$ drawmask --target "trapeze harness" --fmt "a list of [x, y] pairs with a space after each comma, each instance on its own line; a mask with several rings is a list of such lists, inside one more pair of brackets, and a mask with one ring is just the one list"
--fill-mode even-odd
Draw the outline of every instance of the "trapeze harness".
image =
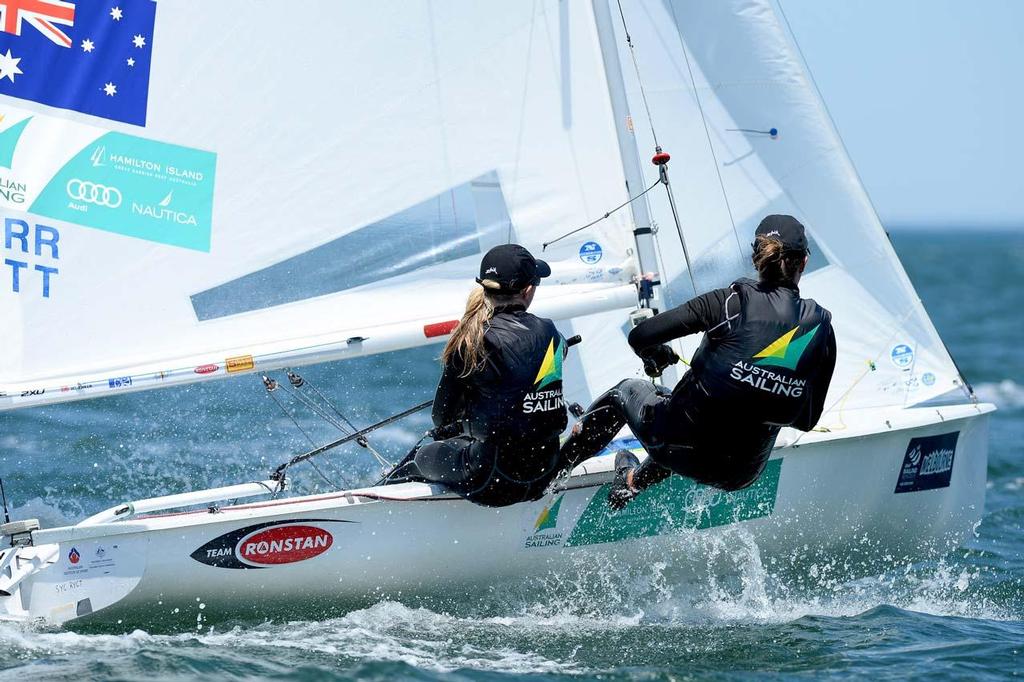
[[567, 415], [562, 392], [562, 362], [566, 348], [564, 340], [551, 321], [527, 313], [521, 304], [499, 308], [489, 322], [483, 339], [486, 352], [484, 366], [464, 377], [458, 363], [445, 365], [434, 399], [432, 419], [438, 432], [450, 431], [453, 423], [461, 434], [423, 445], [389, 477], [389, 481], [420, 480], [439, 483], [476, 504], [502, 506], [539, 498], [559, 470], [559, 436], [567, 426]]
[[641, 489], [677, 473], [725, 490], [735, 490], [751, 485], [763, 471], [782, 425], [809, 431], [819, 420], [837, 356], [831, 314], [811, 299], [801, 299], [795, 285], [773, 285], [742, 278], [727, 288], [714, 290], [640, 324], [630, 333], [629, 343], [642, 357], [645, 350], [691, 333], [706, 332], [689, 370], [671, 393], [649, 381], [628, 378], [600, 397], [588, 410], [581, 433], [569, 439], [563, 449], [563, 458], [575, 463], [602, 450], [626, 423], [650, 455], [634, 474], [634, 484]]

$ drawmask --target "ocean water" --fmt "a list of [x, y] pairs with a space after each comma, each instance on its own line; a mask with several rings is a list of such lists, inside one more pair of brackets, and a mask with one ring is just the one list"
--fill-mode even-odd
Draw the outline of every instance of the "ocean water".
[[[688, 585], [685, 591], [660, 579], [665, 566], [652, 565], [649, 575], [618, 576], [610, 566], [564, 577], [566, 588], [540, 602], [514, 598], [442, 611], [385, 601], [329, 620], [229, 623], [181, 633], [86, 634], [67, 630], [0, 623], [0, 677], [24, 679], [193, 679], [529, 680], [552, 679], [748, 679], [837, 676], [859, 678], [1002, 679], [1024, 671], [1024, 358], [1024, 295], [1024, 234], [910, 231], [894, 233], [894, 243], [939, 330], [980, 398], [1000, 406], [992, 420], [986, 513], [975, 537], [939, 560], [893, 566], [880, 574], [795, 583], [762, 565], [755, 547], [735, 558], [742, 579], [736, 583]], [[47, 525], [71, 522], [125, 499], [248, 480], [265, 474], [290, 455], [336, 434], [315, 418], [294, 413], [308, 440], [250, 376], [217, 383], [0, 415], [0, 468], [16, 517], [37, 516]], [[394, 410], [430, 398], [435, 378], [434, 349], [305, 369], [304, 376], [332, 397], [354, 423], [367, 424]], [[294, 472], [300, 490], [314, 491], [371, 479], [379, 469], [368, 455], [357, 450], [325, 458], [319, 474], [308, 467]], [[409, 447], [427, 425], [425, 414], [385, 430], [379, 440], [391, 454]]]

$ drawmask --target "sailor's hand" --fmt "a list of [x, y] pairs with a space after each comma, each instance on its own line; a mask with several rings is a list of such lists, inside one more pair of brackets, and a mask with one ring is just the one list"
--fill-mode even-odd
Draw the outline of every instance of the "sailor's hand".
[[662, 344], [645, 349], [640, 355], [644, 363], [644, 369], [646, 374], [651, 377], [660, 377], [666, 367], [679, 362], [679, 357], [669, 345], [665, 344]]
[[456, 422], [436, 427], [428, 431], [427, 435], [435, 441], [445, 440], [461, 434], [463, 430], [461, 422]]

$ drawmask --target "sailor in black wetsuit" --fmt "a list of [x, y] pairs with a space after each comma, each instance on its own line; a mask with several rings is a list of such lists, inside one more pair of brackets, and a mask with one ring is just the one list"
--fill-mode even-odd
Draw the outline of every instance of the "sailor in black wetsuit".
[[801, 299], [797, 285], [809, 255], [803, 226], [792, 216], [770, 215], [756, 229], [752, 258], [760, 280], [739, 279], [729, 287], [712, 291], [638, 324], [629, 335], [629, 344], [645, 362], [648, 374], [655, 376], [678, 359], [666, 342], [697, 332], [706, 333], [688, 371], [671, 392], [640, 379], [627, 379], [596, 400], [561, 451], [566, 462], [578, 462], [601, 451], [626, 423], [650, 455], [642, 464], [625, 449], [616, 455], [616, 477], [608, 501], [615, 510], [623, 507], [640, 491], [676, 473], [725, 490], [736, 490], [751, 485], [762, 473], [782, 425], [809, 431], [820, 417], [837, 356], [831, 314], [811, 299]]
[[562, 392], [562, 364], [567, 344], [552, 322], [526, 312], [541, 278], [550, 276], [550, 267], [519, 245], [509, 244], [492, 248], [482, 260], [478, 282], [482, 287], [471, 294], [464, 315], [443, 352], [444, 369], [434, 399], [432, 416], [436, 441], [419, 448], [387, 477], [386, 483], [417, 480], [439, 483], [473, 502], [489, 506], [502, 506], [539, 498], [559, 469], [559, 437], [568, 424]]

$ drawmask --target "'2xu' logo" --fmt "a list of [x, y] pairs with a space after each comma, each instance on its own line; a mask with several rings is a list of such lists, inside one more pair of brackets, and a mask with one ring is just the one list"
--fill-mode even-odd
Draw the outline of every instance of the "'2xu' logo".
[[193, 552], [190, 557], [201, 563], [220, 568], [241, 569], [260, 569], [309, 560], [329, 550], [334, 542], [334, 534], [319, 524], [352, 523], [348, 521], [323, 519], [298, 519], [289, 521], [270, 522], [244, 527], [214, 538]]
[[901, 493], [949, 487], [951, 479], [959, 431], [937, 435], [913, 438], [908, 445], [900, 472], [899, 478], [894, 493]]

